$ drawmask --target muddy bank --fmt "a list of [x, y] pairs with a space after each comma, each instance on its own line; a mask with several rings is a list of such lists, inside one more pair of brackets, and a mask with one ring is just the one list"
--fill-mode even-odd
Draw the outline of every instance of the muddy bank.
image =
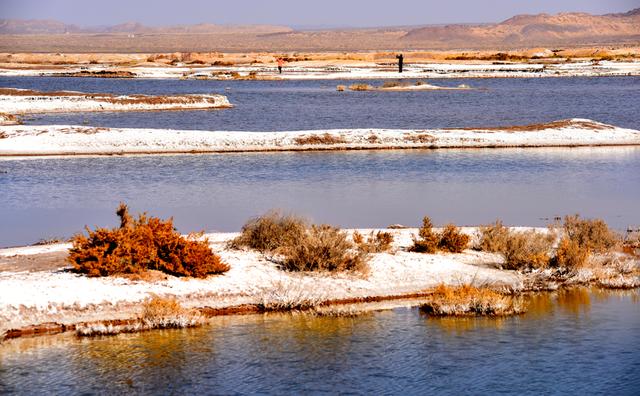
[[640, 131], [620, 128], [590, 120], [572, 119], [543, 124], [486, 128], [440, 129], [408, 130], [362, 129], [322, 130], [286, 132], [251, 132], [205, 131], [117, 128], [98, 128], [82, 126], [0, 126], [0, 156], [152, 154], [278, 151], [403, 149], [427, 148], [432, 149], [459, 148], [542, 147], [640, 145]]

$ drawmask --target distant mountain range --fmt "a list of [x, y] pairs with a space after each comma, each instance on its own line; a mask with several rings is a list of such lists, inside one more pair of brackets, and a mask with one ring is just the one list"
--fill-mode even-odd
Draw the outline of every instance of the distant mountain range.
[[237, 33], [262, 34], [285, 33], [293, 30], [285, 26], [263, 25], [220, 25], [208, 24], [180, 25], [164, 27], [150, 27], [137, 22], [128, 22], [112, 26], [82, 27], [72, 24], [66, 24], [62, 22], [53, 20], [30, 20], [4, 19], [0, 21], [0, 34], [26, 35], [27, 34], [41, 34], [39, 35], [74, 33], [81, 34], [112, 33], [141, 34], [201, 33], [226, 33], [230, 34]]
[[490, 45], [526, 45], [533, 44], [538, 45], [568, 43], [584, 43], [601, 42], [611, 40], [640, 40], [640, 8], [625, 13], [601, 15], [593, 15], [585, 13], [562, 13], [555, 15], [544, 14], [530, 15], [518, 15], [499, 23], [478, 26], [460, 25], [451, 25], [419, 28], [408, 31], [402, 40], [411, 42], [428, 43], [439, 45], [462, 46], [467, 43]]
[[621, 44], [640, 45], [640, 8], [625, 13], [598, 15], [583, 13], [572, 13], [525, 15], [518, 15], [499, 23], [489, 24], [461, 24], [402, 27], [356, 28], [296, 30], [286, 26], [260, 25], [220, 25], [208, 24], [149, 27], [136, 22], [130, 22], [112, 26], [94, 27], [80, 27], [50, 20], [0, 20], [0, 50], [7, 52], [38, 52], [55, 51], [102, 52], [225, 51], [331, 51], [437, 49], [507, 49], [546, 46], [555, 46]]

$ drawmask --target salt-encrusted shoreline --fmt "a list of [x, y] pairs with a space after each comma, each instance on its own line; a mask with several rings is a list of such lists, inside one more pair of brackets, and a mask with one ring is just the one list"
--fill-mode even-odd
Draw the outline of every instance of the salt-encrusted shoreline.
[[[0, 271], [0, 337], [6, 330], [51, 322], [69, 325], [82, 322], [130, 319], [139, 313], [141, 302], [153, 295], [174, 297], [185, 307], [207, 307], [211, 309], [221, 309], [300, 299], [309, 299], [315, 301], [356, 301], [360, 299], [381, 300], [422, 294], [441, 283], [455, 285], [472, 282], [517, 290], [523, 287], [522, 277], [517, 272], [500, 270], [493, 268], [502, 261], [499, 255], [468, 250], [461, 254], [429, 254], [411, 253], [406, 251], [418, 229], [384, 230], [395, 235], [391, 252], [373, 254], [369, 262], [370, 268], [369, 274], [294, 273], [281, 270], [270, 257], [255, 251], [227, 249], [226, 243], [239, 234], [233, 233], [207, 234], [211, 247], [232, 268], [227, 273], [202, 279], [186, 279], [169, 276], [164, 279], [149, 281], [134, 280], [122, 277], [91, 278], [65, 270], [64, 253], [71, 245], [63, 244], [4, 249], [0, 249], [0, 257], [32, 263], [41, 255], [60, 253], [59, 264], [44, 270]], [[463, 228], [462, 231], [474, 235], [476, 228]], [[365, 234], [373, 230], [359, 230]]]
[[536, 125], [488, 128], [404, 130], [376, 129], [345, 129], [283, 132], [251, 132], [108, 128], [99, 128], [83, 126], [0, 126], [0, 156], [89, 155], [242, 152], [267, 151], [348, 150], [372, 149], [457, 148], [538, 147], [640, 145], [640, 131], [612, 126], [585, 119], [572, 119]]
[[0, 113], [15, 114], [64, 112], [126, 111], [165, 110], [183, 110], [206, 109], [227, 108], [231, 106], [226, 96], [217, 94], [203, 95], [164, 95], [160, 96], [140, 95], [117, 95], [98, 93], [85, 93], [70, 91], [48, 92], [9, 88], [0, 88]]
[[598, 61], [598, 62], [586, 61], [567, 63], [528, 63], [506, 62], [444, 63], [415, 63], [407, 64], [402, 74], [398, 73], [395, 65], [354, 65], [342, 64], [318, 66], [307, 66], [293, 65], [285, 66], [283, 74], [279, 74], [274, 66], [255, 65], [251, 66], [182, 66], [139, 66], [131, 67], [98, 65], [92, 66], [82, 65], [51, 68], [42, 67], [22, 68], [0, 68], [0, 76], [42, 76], [46, 77], [65, 76], [108, 78], [119, 77], [133, 78], [196, 79], [230, 80], [234, 79], [271, 80], [325, 80], [336, 79], [351, 80], [355, 79], [440, 78], [500, 78], [517, 77], [521, 78], [534, 77], [611, 76], [640, 76], [640, 62], [630, 61]]

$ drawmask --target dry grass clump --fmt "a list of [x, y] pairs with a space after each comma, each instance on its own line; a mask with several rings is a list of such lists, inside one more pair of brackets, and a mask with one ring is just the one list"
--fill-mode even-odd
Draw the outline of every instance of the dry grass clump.
[[584, 267], [589, 257], [589, 250], [583, 248], [575, 241], [564, 236], [559, 243], [552, 261], [553, 266], [571, 270]]
[[200, 323], [201, 317], [196, 311], [183, 308], [175, 298], [163, 298], [155, 295], [144, 302], [142, 314], [140, 318], [145, 327], [154, 329], [169, 328], [182, 328], [194, 326]]
[[376, 232], [372, 231], [367, 238], [357, 231], [355, 231], [352, 236], [354, 242], [360, 251], [367, 253], [375, 253], [386, 252], [391, 248], [394, 238], [392, 234], [388, 232], [380, 231]]
[[437, 139], [433, 135], [425, 133], [419, 133], [415, 134], [407, 133], [404, 136], [404, 140], [409, 142], [416, 143], [432, 143]]
[[461, 253], [467, 246], [469, 244], [470, 238], [468, 235], [461, 233], [459, 229], [455, 225], [451, 224], [447, 224], [444, 228], [440, 234], [440, 239], [438, 245], [438, 249], [443, 251], [447, 251], [453, 253]]
[[434, 291], [428, 302], [420, 306], [421, 311], [434, 316], [499, 316], [520, 314], [527, 311], [522, 299], [516, 297], [502, 294], [487, 288], [479, 288], [468, 284], [456, 287], [453, 287], [441, 284]]
[[342, 144], [347, 142], [343, 137], [334, 135], [327, 133], [320, 135], [308, 135], [296, 137], [293, 141], [298, 145], [325, 145]]
[[172, 219], [165, 220], [140, 214], [136, 220], [131, 217], [125, 204], [121, 204], [116, 212], [120, 219], [120, 227], [112, 229], [98, 228], [93, 231], [87, 228], [88, 236], [77, 234], [71, 240], [72, 244], [67, 261], [73, 265], [76, 270], [89, 276], [106, 276], [118, 274], [134, 274], [149, 270], [156, 270], [177, 276], [205, 277], [210, 274], [220, 274], [229, 270], [229, 266], [210, 250], [207, 240], [196, 240], [197, 234], [192, 235], [188, 238], [181, 236], [174, 228]]
[[234, 248], [246, 247], [258, 250], [262, 252], [272, 252], [284, 246], [292, 245], [301, 240], [305, 233], [308, 226], [307, 221], [303, 218], [291, 215], [284, 215], [277, 211], [271, 211], [263, 215], [249, 220], [242, 228], [241, 235], [231, 241], [230, 246]]
[[[356, 245], [347, 238], [347, 234], [334, 227], [327, 225], [309, 225], [304, 219], [293, 216], [285, 216], [275, 210], [262, 216], [253, 219], [243, 226], [241, 234], [230, 243], [230, 247], [234, 248], [247, 247], [264, 252], [273, 253], [282, 257], [281, 263], [283, 268], [290, 271], [353, 271], [366, 272], [367, 268], [366, 252], [358, 250]], [[385, 237], [381, 235], [380, 240], [375, 242], [381, 247]]]
[[423, 224], [419, 231], [419, 238], [414, 238], [414, 244], [410, 247], [410, 251], [424, 253], [434, 253], [439, 250], [454, 253], [461, 253], [467, 246], [470, 240], [469, 236], [460, 232], [459, 228], [452, 224], [447, 224], [439, 234], [432, 230], [432, 223], [430, 218], [426, 216], [423, 219]]
[[299, 281], [287, 281], [280, 280], [273, 282], [270, 288], [266, 288], [260, 299], [258, 306], [262, 311], [280, 311], [307, 310], [318, 306], [327, 298], [326, 294], [319, 291]]
[[336, 89], [338, 92], [342, 92], [345, 91], [346, 87], [345, 85], [337, 85]]
[[284, 269], [291, 271], [321, 271], [338, 272], [349, 271], [366, 272], [367, 266], [366, 253], [357, 251], [354, 244], [347, 239], [347, 234], [334, 227], [327, 225], [312, 225], [296, 243], [282, 247], [281, 253], [284, 257], [282, 265]]
[[497, 253], [505, 251], [508, 240], [510, 236], [510, 232], [509, 228], [503, 225], [502, 221], [497, 220], [493, 223], [485, 226], [479, 226], [480, 235], [480, 239], [478, 247], [480, 250], [488, 252]]
[[367, 84], [363, 83], [357, 83], [349, 86], [349, 89], [352, 91], [367, 91], [373, 89], [373, 87]]
[[504, 266], [505, 269], [517, 270], [534, 269], [544, 268], [548, 266], [550, 258], [549, 253], [552, 247], [553, 241], [550, 236], [531, 230], [532, 231], [510, 233], [506, 241], [504, 248], [500, 253], [504, 256], [505, 261]]
[[581, 219], [578, 214], [571, 216], [566, 216], [563, 223], [564, 237], [576, 243], [581, 248], [594, 253], [605, 253], [610, 251], [615, 247], [620, 244], [621, 240], [620, 236], [613, 231], [609, 229], [608, 225], [601, 219]]

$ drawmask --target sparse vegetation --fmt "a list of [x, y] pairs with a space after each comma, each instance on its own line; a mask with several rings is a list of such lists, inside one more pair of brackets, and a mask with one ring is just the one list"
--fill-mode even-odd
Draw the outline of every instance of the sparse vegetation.
[[306, 232], [301, 239], [290, 245], [284, 246], [281, 252], [284, 257], [283, 268], [290, 271], [321, 271], [338, 272], [349, 271], [366, 272], [367, 268], [366, 253], [357, 251], [354, 244], [347, 239], [347, 234], [334, 227], [327, 225], [313, 225]]
[[372, 231], [366, 238], [356, 230], [351, 237], [360, 251], [367, 253], [375, 253], [386, 252], [391, 248], [394, 238], [392, 234], [388, 232], [380, 231], [376, 232]]
[[576, 241], [566, 237], [563, 237], [560, 241], [553, 259], [552, 264], [556, 267], [572, 270], [580, 268], [584, 266], [589, 256], [589, 250], [581, 247]]
[[514, 270], [538, 269], [547, 267], [550, 259], [549, 255], [552, 247], [553, 241], [548, 235], [532, 230], [523, 232], [511, 232], [508, 237], [503, 251], [501, 251], [505, 259], [504, 268]]
[[345, 91], [346, 87], [345, 85], [337, 85], [336, 90], [340, 92], [341, 92]]
[[438, 249], [444, 251], [455, 253], [461, 253], [468, 245], [470, 238], [468, 235], [461, 233], [459, 229], [455, 225], [451, 224], [447, 224], [444, 228], [440, 234], [440, 239], [438, 243]]
[[263, 252], [275, 252], [282, 247], [292, 245], [302, 239], [308, 226], [307, 221], [303, 218], [291, 215], [284, 215], [277, 211], [271, 211], [261, 216], [256, 217], [248, 221], [242, 228], [241, 233], [238, 237], [231, 241], [230, 246], [234, 248], [246, 247]]
[[499, 316], [520, 314], [527, 310], [522, 299], [518, 297], [508, 295], [504, 295], [487, 288], [479, 288], [468, 284], [456, 287], [449, 286], [441, 284], [434, 291], [428, 302], [420, 306], [421, 311], [434, 316]]
[[[278, 212], [272, 212], [253, 219], [243, 226], [241, 235], [232, 241], [230, 246], [234, 248], [247, 247], [280, 256], [283, 269], [290, 271], [350, 271], [367, 272], [367, 256], [366, 252], [359, 250], [356, 245], [347, 238], [347, 234], [337, 228], [327, 225], [310, 225], [303, 219], [293, 216], [285, 216]], [[382, 247], [386, 237], [382, 234], [379, 240], [372, 241], [372, 244]]]
[[349, 86], [349, 89], [352, 91], [367, 91], [373, 89], [373, 87], [367, 84], [363, 83], [357, 83]]
[[112, 229], [98, 228], [93, 231], [87, 228], [88, 236], [77, 234], [71, 240], [73, 245], [69, 252], [67, 260], [76, 270], [89, 276], [103, 276], [138, 273], [148, 270], [158, 270], [165, 273], [177, 276], [205, 277], [210, 274], [222, 274], [230, 269], [222, 260], [210, 250], [207, 240], [197, 240], [198, 234], [193, 234], [186, 238], [180, 235], [174, 228], [172, 219], [165, 220], [140, 214], [136, 220], [131, 217], [125, 204], [121, 204], [116, 212], [120, 219], [120, 227]]
[[298, 145], [324, 145], [343, 144], [347, 142], [343, 137], [334, 135], [327, 133], [320, 135], [307, 135], [296, 137], [293, 141]]
[[497, 220], [493, 223], [485, 226], [479, 226], [480, 238], [478, 248], [483, 251], [495, 253], [499, 253], [505, 251], [510, 234], [509, 228], [503, 225], [502, 221]]
[[621, 243], [621, 237], [611, 230], [603, 220], [599, 219], [581, 219], [578, 214], [571, 216], [566, 216], [563, 224], [564, 236], [575, 243], [580, 248], [595, 253], [606, 253]]
[[423, 224], [419, 231], [418, 238], [414, 238], [414, 244], [410, 247], [410, 251], [422, 253], [435, 253], [437, 250], [455, 253], [461, 253], [467, 246], [470, 239], [468, 235], [461, 233], [459, 229], [455, 225], [451, 224], [446, 225], [440, 233], [435, 232], [430, 218], [426, 216], [423, 219]]

